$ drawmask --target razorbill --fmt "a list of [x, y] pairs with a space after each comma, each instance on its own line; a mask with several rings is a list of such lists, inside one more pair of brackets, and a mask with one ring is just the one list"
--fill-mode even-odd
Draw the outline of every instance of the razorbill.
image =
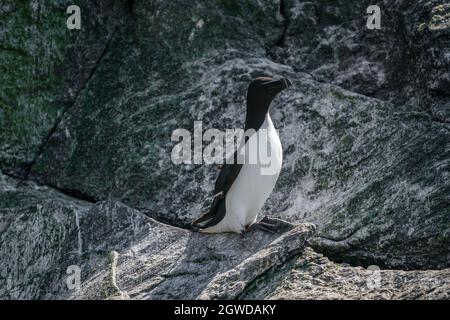
[[[269, 77], [260, 77], [253, 80], [250, 84], [247, 91], [247, 106], [245, 124], [245, 134], [234, 156], [233, 163], [227, 163], [223, 165], [215, 184], [213, 200], [209, 211], [196, 220], [192, 224], [203, 232], [212, 233], [230, 232], [241, 233], [247, 229], [256, 222], [258, 214], [275, 186], [282, 166], [282, 146], [277, 132], [272, 122], [269, 112], [272, 101], [279, 93], [291, 85], [291, 81], [285, 78], [274, 80]], [[243, 149], [245, 153], [245, 161], [236, 161]], [[262, 149], [268, 159], [264, 160], [260, 153]], [[270, 220], [260, 223], [270, 227]], [[265, 170], [268, 163], [270, 164], [270, 170]]]

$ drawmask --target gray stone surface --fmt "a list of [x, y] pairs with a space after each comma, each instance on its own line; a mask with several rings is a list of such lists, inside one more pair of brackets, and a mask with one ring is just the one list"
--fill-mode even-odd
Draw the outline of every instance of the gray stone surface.
[[65, 283], [66, 269], [69, 265], [77, 263], [81, 248], [81, 244], [78, 240], [78, 228], [80, 216], [89, 209], [89, 203], [70, 198], [46, 187], [39, 187], [34, 184], [17, 181], [4, 176], [0, 175], [0, 240], [0, 256], [2, 257], [0, 265], [0, 299], [30, 299], [37, 298], [46, 299], [59, 297], [66, 287]]
[[[308, 238], [314, 233], [314, 225], [300, 224], [284, 234], [271, 234], [256, 229], [243, 235], [233, 234], [211, 235], [198, 233], [159, 223], [138, 211], [118, 202], [108, 201], [91, 204], [67, 197], [45, 187], [39, 187], [30, 183], [24, 184], [8, 178], [1, 185], [0, 199], [4, 205], [0, 212], [0, 253], [3, 258], [0, 270], [0, 299], [42, 299], [57, 298], [102, 299], [128, 298], [137, 299], [233, 299], [254, 279], [272, 267], [278, 266], [294, 255], [302, 251]], [[81, 269], [81, 290], [69, 290], [66, 285], [68, 277], [67, 268], [74, 265]]]
[[[233, 234], [207, 235], [159, 223], [141, 212], [116, 201], [106, 201], [93, 204], [69, 197], [51, 189], [1, 176], [0, 198], [4, 206], [0, 212], [0, 253], [3, 257], [0, 269], [0, 299], [250, 299], [254, 298], [287, 299], [447, 299], [450, 286], [450, 269], [425, 271], [375, 270], [334, 263], [306, 246], [306, 241], [314, 234], [315, 226], [308, 224], [299, 224], [283, 234], [271, 234], [256, 229], [242, 235]], [[79, 289], [69, 290], [66, 284], [71, 273], [66, 273], [68, 266], [78, 266], [81, 272], [81, 285]]]
[[[275, 57], [299, 71], [308, 71], [321, 81], [330, 82], [359, 93], [384, 99], [399, 101], [412, 99], [412, 103], [407, 104], [410, 109], [429, 109], [439, 105], [442, 111], [446, 110], [446, 121], [449, 121], [448, 105], [440, 103], [440, 98], [445, 98], [448, 103], [449, 57], [449, 7], [446, 0], [394, 1], [380, 1], [376, 2], [365, 0], [356, 2], [347, 0], [329, 1], [324, 0], [312, 1], [287, 0], [285, 4], [285, 16], [288, 21], [284, 38], [281, 44], [283, 48], [281, 56]], [[381, 30], [367, 30], [366, 25], [367, 18], [366, 7], [377, 4], [381, 10]], [[433, 99], [423, 99], [431, 94]]]
[[393, 300], [418, 299], [422, 300], [443, 299], [450, 299], [450, 269], [421, 271], [384, 270], [371, 266], [365, 268], [333, 263], [327, 258], [315, 252], [311, 248], [307, 248], [300, 257], [291, 260], [279, 268], [274, 268], [256, 280], [239, 296], [243, 299], [311, 299], [320, 300], [325, 299], [366, 300]]
[[248, 283], [271, 267], [279, 265], [303, 249], [306, 241], [314, 232], [313, 225], [303, 224], [282, 235], [277, 234], [273, 235], [256, 230], [243, 235], [232, 234], [212, 235], [201, 234], [161, 224], [139, 212], [119, 203], [107, 202], [96, 205], [81, 221], [81, 234], [84, 246], [85, 264], [92, 266], [91, 253], [94, 253], [94, 263], [98, 262], [97, 251], [105, 252], [105, 259], [110, 259], [109, 268], [101, 271], [97, 269], [85, 286], [72, 296], [76, 298], [99, 298], [96, 286], [106, 286], [102, 274], [107, 273], [106, 279], [113, 278], [113, 282], [120, 291], [121, 296], [136, 299], [232, 299], [244, 289]]

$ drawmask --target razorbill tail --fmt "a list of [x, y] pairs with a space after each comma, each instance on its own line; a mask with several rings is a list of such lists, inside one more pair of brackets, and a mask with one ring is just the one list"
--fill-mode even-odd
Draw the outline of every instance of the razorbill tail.
[[[247, 91], [247, 108], [245, 124], [245, 134], [234, 156], [232, 163], [227, 162], [223, 165], [215, 184], [214, 197], [209, 211], [196, 220], [192, 224], [202, 232], [213, 233], [230, 232], [241, 233], [246, 230], [252, 225], [259, 226], [268, 231], [275, 232], [272, 227], [284, 227], [288, 223], [281, 220], [266, 217], [260, 222], [256, 223], [257, 217], [265, 202], [271, 193], [277, 181], [282, 165], [282, 148], [280, 140], [269, 114], [271, 104], [274, 98], [282, 91], [291, 85], [291, 81], [285, 78], [274, 80], [269, 77], [261, 77], [253, 80], [250, 84]], [[267, 164], [260, 155], [254, 156], [263, 149], [266, 157], [270, 164], [270, 170], [266, 170]], [[245, 150], [245, 161], [238, 161], [239, 153]]]

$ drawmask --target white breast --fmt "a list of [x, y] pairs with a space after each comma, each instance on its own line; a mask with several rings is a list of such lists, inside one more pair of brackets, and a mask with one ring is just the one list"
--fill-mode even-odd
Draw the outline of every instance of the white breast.
[[[259, 155], [247, 160], [226, 196], [226, 215], [218, 224], [204, 230], [206, 232], [242, 232], [246, 227], [255, 222], [257, 216], [273, 189], [280, 173], [282, 162], [282, 149], [280, 141], [271, 119], [268, 113], [261, 127], [246, 143], [246, 148], [250, 155]], [[249, 164], [248, 160], [253, 160]]]

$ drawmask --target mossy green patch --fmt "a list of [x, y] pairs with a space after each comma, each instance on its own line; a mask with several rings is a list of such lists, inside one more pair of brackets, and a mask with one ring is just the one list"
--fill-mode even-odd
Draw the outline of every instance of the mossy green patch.
[[63, 64], [65, 48], [71, 39], [65, 28], [65, 11], [58, 7], [46, 3], [38, 5], [23, 1], [8, 5], [6, 13], [0, 16], [0, 23], [4, 29], [4, 37], [0, 51], [0, 63], [1, 67], [0, 80], [2, 84], [0, 92], [0, 107], [2, 111], [0, 121], [0, 168], [31, 160], [43, 138], [54, 124], [62, 106], [58, 105], [55, 100], [56, 94], [64, 81], [62, 74], [56, 72], [56, 66]]
[[81, 8], [81, 30], [69, 30], [65, 24], [69, 16], [66, 12], [67, 7], [74, 3], [65, 0], [57, 2], [47, 0], [45, 1], [21, 1], [11, 2], [0, 7], [0, 25], [2, 26], [0, 52], [0, 169], [18, 164], [31, 162], [65, 109], [72, 104], [77, 92], [82, 86], [92, 65], [86, 66], [86, 62], [101, 54], [101, 47], [112, 23], [102, 16], [121, 8], [106, 2], [102, 5], [108, 6], [106, 13], [95, 11], [91, 2], [86, 0], [78, 1], [77, 5]]

